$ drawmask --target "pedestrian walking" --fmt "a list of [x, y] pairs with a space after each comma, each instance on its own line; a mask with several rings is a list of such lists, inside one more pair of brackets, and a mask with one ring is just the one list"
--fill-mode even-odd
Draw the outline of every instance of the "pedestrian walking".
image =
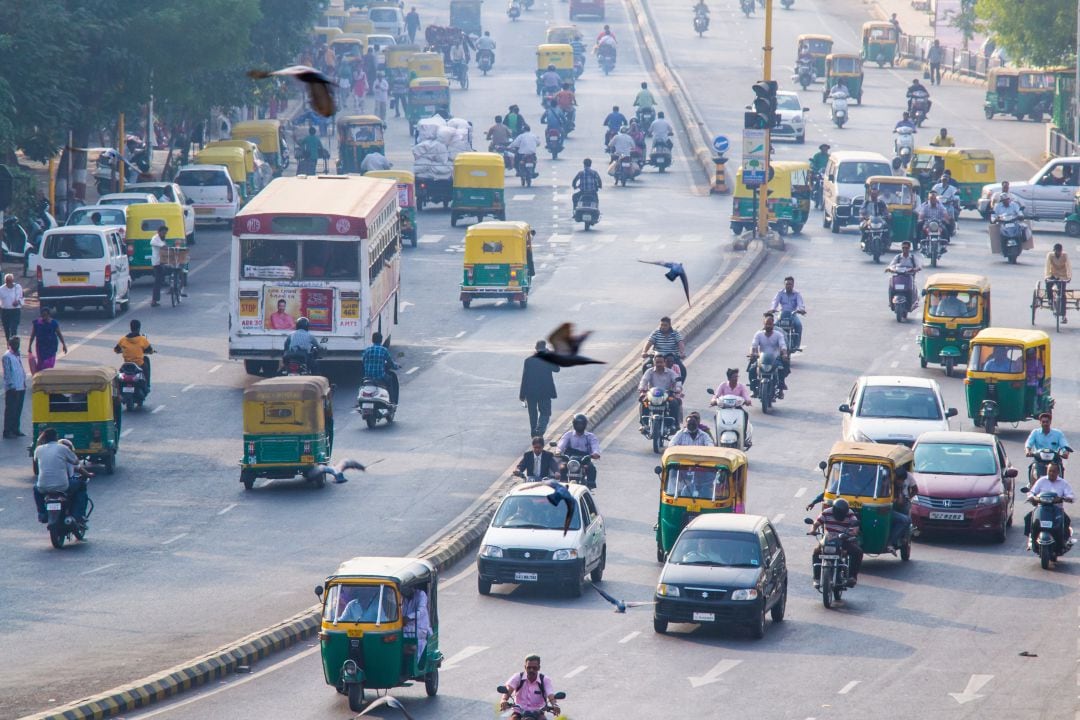
[[165, 278], [164, 273], [164, 266], [162, 262], [161, 252], [163, 248], [167, 247], [166, 238], [168, 230], [167, 226], [162, 225], [151, 239], [150, 243], [151, 249], [151, 264], [153, 268], [154, 282], [152, 293], [152, 298], [151, 307], [156, 307], [160, 305], [160, 297]]
[[18, 335], [18, 328], [21, 317], [21, 310], [24, 302], [23, 287], [19, 284], [15, 283], [13, 274], [9, 273], [4, 276], [4, 283], [0, 287], [0, 322], [2, 322], [6, 340]]
[[930, 72], [929, 79], [932, 85], [940, 85], [941, 77], [941, 64], [944, 57], [944, 50], [940, 45], [939, 40], [935, 39], [927, 52], [927, 58]]
[[357, 64], [355, 68], [354, 77], [353, 88], [352, 88], [358, 111], [363, 112], [365, 101], [364, 99], [368, 89], [368, 77], [362, 65]]
[[[526, 404], [529, 416], [531, 436], [544, 436], [551, 414], [551, 402], [557, 395], [552, 373], [559, 372], [559, 367], [534, 354], [524, 361], [519, 396], [519, 400]], [[537, 353], [545, 351], [547, 347], [546, 341], [541, 340], [536, 343], [535, 349]]]
[[[55, 364], [58, 346], [62, 346], [63, 352], [67, 352], [66, 342], [63, 336], [58, 323], [52, 316], [49, 308], [42, 306], [40, 312], [40, 317], [34, 320], [28, 346], [30, 369], [32, 374], [44, 369], [53, 368]], [[37, 351], [34, 356], [35, 342]]]
[[373, 90], [370, 84], [376, 76], [378, 65], [377, 58], [373, 47], [369, 47], [363, 58], [363, 65], [364, 71], [369, 81], [368, 94], [372, 94]]
[[22, 437], [26, 434], [21, 432], [20, 425], [26, 387], [26, 375], [19, 352], [20, 338], [16, 335], [8, 339], [8, 349], [2, 358], [3, 382], [5, 393], [5, 401], [3, 435], [5, 439]]
[[379, 71], [375, 80], [372, 86], [375, 106], [375, 111], [378, 117], [385, 122], [387, 118], [387, 113], [389, 98], [389, 84], [385, 77], [383, 72]]
[[415, 44], [415, 37], [420, 27], [421, 23], [420, 18], [415, 7], [412, 7], [405, 18], [405, 22], [410, 44]]

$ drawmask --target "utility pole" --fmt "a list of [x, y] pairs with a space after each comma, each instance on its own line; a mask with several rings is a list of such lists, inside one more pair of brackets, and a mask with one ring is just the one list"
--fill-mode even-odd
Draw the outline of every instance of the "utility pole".
[[[768, 189], [771, 159], [771, 125], [765, 129], [764, 150], [764, 158], [765, 178], [758, 191], [759, 199], [756, 235], [761, 238], [767, 237], [768, 229], [768, 201], [769, 193]], [[772, 27], [772, 20], [773, 0], [765, 0], [765, 31], [763, 53], [763, 80], [767, 82], [771, 81]]]

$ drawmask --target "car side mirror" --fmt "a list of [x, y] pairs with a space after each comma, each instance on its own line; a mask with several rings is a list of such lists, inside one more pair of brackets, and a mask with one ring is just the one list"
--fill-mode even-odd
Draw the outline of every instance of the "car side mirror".
[[948, 408], [946, 413], [946, 417], [949, 418], [953, 417], [959, 414], [956, 408]]
[[663, 470], [662, 466], [658, 465], [654, 467], [654, 471], [657, 475], [661, 475]]
[[827, 466], [827, 462], [826, 461], [822, 461], [818, 463], [818, 468], [822, 471], [826, 470]]
[[1018, 477], [1018, 470], [1015, 468], [1008, 468], [1004, 474], [1005, 477], [1011, 479]]
[[838, 407], [838, 411], [844, 413], [851, 413], [852, 411], [850, 405], [846, 404], [842, 404]]
[[322, 585], [317, 585], [314, 589], [316, 596], [321, 598], [324, 592], [324, 589]]

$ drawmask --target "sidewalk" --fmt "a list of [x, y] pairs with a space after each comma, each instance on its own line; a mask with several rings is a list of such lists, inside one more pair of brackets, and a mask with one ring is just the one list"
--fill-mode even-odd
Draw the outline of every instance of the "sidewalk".
[[[888, 20], [895, 12], [902, 31], [899, 50], [903, 57], [900, 65], [915, 69], [924, 69], [925, 64], [923, 60], [927, 49], [938, 34], [933, 23], [935, 17], [932, 13], [914, 9], [909, 0], [870, 0], [868, 10], [871, 15], [882, 20]], [[942, 63], [942, 78], [974, 85], [984, 85], [987, 63], [981, 52], [983, 36], [977, 36], [971, 40], [967, 51], [957, 44], [953, 37], [960, 33], [955, 28], [949, 27], [941, 44], [945, 51], [945, 57]]]

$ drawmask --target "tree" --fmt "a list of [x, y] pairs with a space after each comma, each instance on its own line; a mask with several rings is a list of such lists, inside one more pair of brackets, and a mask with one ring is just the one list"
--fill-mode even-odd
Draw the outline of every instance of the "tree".
[[976, 12], [976, 4], [977, 0], [961, 0], [961, 8], [959, 13], [951, 19], [951, 25], [961, 31], [963, 38], [963, 49], [967, 50], [970, 42], [976, 33], [981, 29], [979, 19]]
[[999, 46], [1004, 48], [1010, 57], [1016, 61], [1041, 66], [1068, 64], [1074, 61], [1076, 53], [1076, 3], [1072, 0], [978, 0], [976, 10], [978, 15], [986, 24]]

